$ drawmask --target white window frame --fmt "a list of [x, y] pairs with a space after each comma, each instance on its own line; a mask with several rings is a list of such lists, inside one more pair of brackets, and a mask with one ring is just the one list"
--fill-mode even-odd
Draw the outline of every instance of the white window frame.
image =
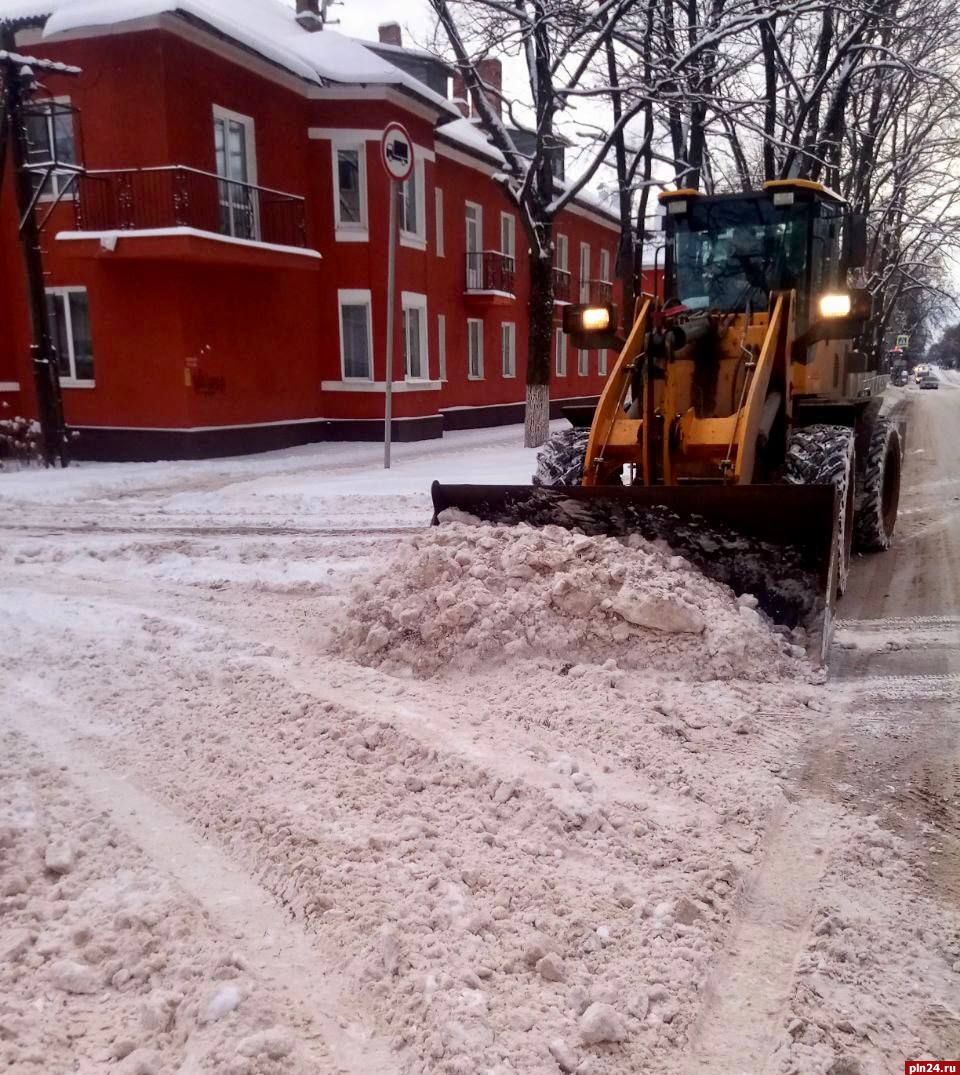
[[[404, 380], [408, 382], [430, 381], [430, 367], [428, 347], [427, 312], [427, 298], [425, 294], [401, 291], [401, 310], [404, 315], [409, 309], [415, 309], [419, 311], [419, 341], [423, 372], [421, 376], [412, 376], [407, 373], [405, 361], [404, 364]], [[405, 334], [408, 329], [406, 318], [401, 316], [402, 329]], [[406, 342], [404, 338], [400, 354], [404, 353]]]
[[[464, 204], [465, 254], [483, 254], [483, 207], [479, 204], [466, 199]], [[484, 277], [482, 259], [478, 268], [472, 267], [469, 258], [465, 258], [466, 264], [467, 290], [479, 290], [483, 285]], [[475, 214], [477, 237], [477, 247], [473, 250], [470, 245], [470, 213], [471, 209]]]
[[[257, 153], [256, 142], [256, 126], [253, 117], [232, 111], [214, 103], [212, 109], [214, 128], [217, 120], [225, 122], [233, 121], [245, 127], [245, 137], [247, 184], [253, 187], [258, 185]], [[253, 200], [253, 241], [261, 241], [261, 227], [259, 197], [254, 193]], [[217, 173], [219, 178], [227, 182], [235, 182], [228, 176], [221, 176]], [[216, 172], [216, 160], [214, 169]]]
[[[50, 202], [57, 199], [61, 181], [66, 176], [68, 181], [73, 173], [62, 171], [54, 171], [50, 178], [51, 189], [49, 193], [42, 193], [39, 198], [39, 202]], [[54, 105], [60, 104], [69, 106], [72, 98], [68, 95], [49, 96], [32, 102], [34, 107], [47, 104]], [[74, 156], [77, 157], [77, 134], [76, 125], [71, 117], [71, 124], [74, 146]], [[74, 201], [75, 196], [75, 189], [61, 196], [59, 201]], [[48, 132], [52, 136], [52, 130], [48, 120]], [[51, 144], [51, 153], [55, 153], [55, 147]]]
[[555, 266], [558, 270], [569, 271], [569, 242], [567, 234], [557, 233], [555, 241]]
[[415, 152], [413, 171], [415, 186], [417, 221], [417, 231], [413, 232], [403, 229], [401, 220], [400, 235], [400, 245], [421, 250], [426, 250], [425, 189], [425, 166], [423, 156]]
[[589, 376], [589, 351], [585, 349], [578, 349], [578, 376]]
[[444, 228], [444, 210], [443, 189], [438, 186], [435, 189], [435, 195], [434, 199], [435, 203], [435, 249], [437, 257], [445, 257]]
[[[335, 238], [337, 242], [365, 242], [369, 240], [367, 161], [367, 144], [365, 139], [352, 138], [332, 139], [331, 144], [331, 152], [333, 176], [333, 191]], [[359, 222], [341, 222], [340, 215], [339, 163], [338, 156], [340, 151], [356, 151], [358, 155], [358, 167], [360, 186], [360, 214], [361, 218]]]
[[605, 377], [608, 375], [608, 349], [601, 349], [598, 353], [598, 375]]
[[568, 368], [568, 350], [566, 334], [561, 326], [555, 327], [555, 363], [556, 375], [559, 377], [566, 377]]
[[[74, 338], [72, 327], [72, 317], [68, 296], [73, 293], [81, 293], [87, 295], [88, 317], [89, 315], [89, 293], [87, 288], [83, 286], [62, 286], [45, 288], [45, 295], [56, 297], [63, 300], [64, 320], [69, 351], [67, 356], [70, 373], [66, 375], [60, 374], [59, 381], [62, 386], [74, 388], [93, 388], [97, 385], [95, 378], [76, 378], [76, 360]], [[94, 355], [94, 369], [96, 369], [96, 360]]]
[[[516, 218], [512, 213], [504, 212], [500, 212], [500, 252], [516, 260]], [[503, 242], [506, 236], [507, 242]]]
[[579, 248], [580, 253], [579, 272], [579, 294], [581, 303], [589, 303], [590, 299], [590, 273], [591, 251], [590, 244], [581, 242]]
[[446, 318], [444, 314], [437, 314], [438, 370], [438, 375], [441, 382], [445, 382], [448, 380], [446, 359]]
[[[368, 289], [338, 289], [337, 295], [338, 301], [338, 315], [340, 350], [341, 380], [346, 383], [365, 383], [374, 381], [374, 358], [372, 310], [372, 292]], [[363, 377], [347, 376], [345, 362], [343, 319], [342, 314], [344, 305], [366, 305], [370, 364], [369, 375]]]
[[599, 253], [600, 273], [600, 279], [605, 282], [611, 282], [611, 258], [609, 249], [602, 247]]
[[516, 322], [501, 322], [500, 333], [502, 368], [502, 374], [505, 379], [513, 379], [517, 376]]
[[[467, 318], [467, 360], [468, 380], [477, 381], [484, 379], [484, 319]], [[471, 345], [472, 341], [471, 328], [474, 324], [479, 326], [477, 332], [478, 349], [477, 354], [477, 372], [473, 373], [471, 358]]]

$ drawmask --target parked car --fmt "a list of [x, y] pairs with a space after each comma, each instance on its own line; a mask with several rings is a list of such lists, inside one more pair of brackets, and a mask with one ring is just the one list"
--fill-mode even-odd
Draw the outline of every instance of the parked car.
[[927, 370], [922, 375], [919, 381], [919, 385], [920, 389], [939, 389], [939, 377], [931, 370]]

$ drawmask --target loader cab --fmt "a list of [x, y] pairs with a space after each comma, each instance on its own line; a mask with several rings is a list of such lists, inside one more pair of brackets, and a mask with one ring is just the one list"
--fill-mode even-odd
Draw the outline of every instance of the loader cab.
[[820, 317], [819, 299], [845, 291], [846, 271], [858, 257], [860, 222], [847, 213], [845, 200], [819, 184], [801, 180], [767, 182], [761, 192], [708, 196], [692, 190], [667, 191], [659, 198], [665, 209], [665, 299], [675, 299], [690, 310], [722, 314], [766, 310], [774, 293], [793, 289], [796, 293], [796, 331], [803, 332]]

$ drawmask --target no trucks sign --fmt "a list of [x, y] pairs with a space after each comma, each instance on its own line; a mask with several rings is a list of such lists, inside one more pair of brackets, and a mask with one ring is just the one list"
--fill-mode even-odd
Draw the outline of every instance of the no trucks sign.
[[413, 144], [409, 134], [401, 124], [392, 121], [384, 130], [381, 142], [381, 156], [385, 169], [392, 180], [402, 183], [409, 177], [414, 165]]

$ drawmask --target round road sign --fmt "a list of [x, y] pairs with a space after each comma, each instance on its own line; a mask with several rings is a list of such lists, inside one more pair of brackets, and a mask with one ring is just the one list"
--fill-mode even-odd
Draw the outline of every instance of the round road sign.
[[403, 182], [408, 178], [413, 168], [414, 161], [413, 152], [413, 144], [409, 134], [401, 124], [392, 121], [384, 130], [381, 142], [381, 158], [388, 175], [397, 182]]

